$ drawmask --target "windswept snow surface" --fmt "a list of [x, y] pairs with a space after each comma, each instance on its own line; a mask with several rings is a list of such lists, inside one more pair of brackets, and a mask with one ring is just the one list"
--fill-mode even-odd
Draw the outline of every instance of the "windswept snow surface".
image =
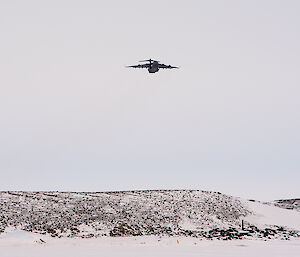
[[[163, 257], [191, 257], [195, 256], [208, 257], [299, 257], [300, 247], [300, 240], [295, 239], [289, 241], [275, 240], [271, 241], [251, 240], [217, 241], [210, 241], [187, 237], [160, 237], [152, 236], [130, 237], [106, 237], [85, 239], [75, 238], [69, 239], [63, 238], [59, 239], [32, 233], [15, 230], [7, 233], [3, 233], [0, 237], [0, 257], [92, 257]], [[39, 241], [40, 236], [44, 242]]]

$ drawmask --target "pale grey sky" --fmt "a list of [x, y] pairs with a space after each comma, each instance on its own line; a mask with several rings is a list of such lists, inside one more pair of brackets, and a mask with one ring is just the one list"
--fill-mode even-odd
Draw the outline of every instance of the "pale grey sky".
[[[54, 190], [93, 191], [139, 189], [196, 189], [211, 190], [247, 198], [268, 199], [300, 197], [300, 88], [300, 15], [300, 1], [198, 1], [65, 1], [16, 1], [0, 0], [0, 171], [1, 175], [0, 190]], [[151, 75], [145, 70], [126, 69], [125, 66], [146, 58], [154, 58], [164, 63], [181, 66], [180, 70], [163, 70]]]

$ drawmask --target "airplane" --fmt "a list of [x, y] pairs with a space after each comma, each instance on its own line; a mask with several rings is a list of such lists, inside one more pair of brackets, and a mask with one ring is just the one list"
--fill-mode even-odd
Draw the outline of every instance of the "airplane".
[[163, 64], [159, 63], [160, 62], [155, 60], [149, 59], [147, 60], [143, 60], [138, 62], [150, 62], [148, 63], [135, 65], [127, 66], [125, 67], [138, 68], [147, 68], [149, 73], [154, 73], [159, 71], [159, 69], [172, 69], [176, 68], [178, 69], [179, 67], [168, 65]]

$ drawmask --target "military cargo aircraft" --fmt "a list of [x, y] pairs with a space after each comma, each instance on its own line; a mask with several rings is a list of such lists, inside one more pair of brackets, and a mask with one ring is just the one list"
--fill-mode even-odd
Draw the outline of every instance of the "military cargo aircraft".
[[168, 65], [163, 64], [159, 63], [160, 62], [155, 60], [149, 59], [147, 60], [143, 60], [139, 62], [147, 62], [149, 63], [135, 65], [127, 66], [125, 67], [136, 68], [147, 68], [149, 73], [154, 73], [159, 71], [159, 69], [174, 69], [174, 68], [178, 69], [179, 67]]

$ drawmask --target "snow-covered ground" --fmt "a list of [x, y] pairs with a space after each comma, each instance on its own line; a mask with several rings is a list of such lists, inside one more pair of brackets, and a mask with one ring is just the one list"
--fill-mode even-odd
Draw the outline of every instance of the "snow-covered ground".
[[108, 257], [174, 257], [178, 256], [187, 257], [191, 256], [218, 257], [299, 257], [300, 249], [300, 239], [294, 239], [289, 241], [275, 240], [270, 241], [254, 240], [214, 241], [202, 240], [196, 238], [186, 237], [162, 237], [152, 236], [130, 237], [107, 237], [84, 239], [77, 238], [67, 239], [59, 239], [23, 231], [16, 230], [3, 233], [0, 237], [0, 257], [64, 257], [68, 256], [73, 257], [97, 257], [95, 256]]

